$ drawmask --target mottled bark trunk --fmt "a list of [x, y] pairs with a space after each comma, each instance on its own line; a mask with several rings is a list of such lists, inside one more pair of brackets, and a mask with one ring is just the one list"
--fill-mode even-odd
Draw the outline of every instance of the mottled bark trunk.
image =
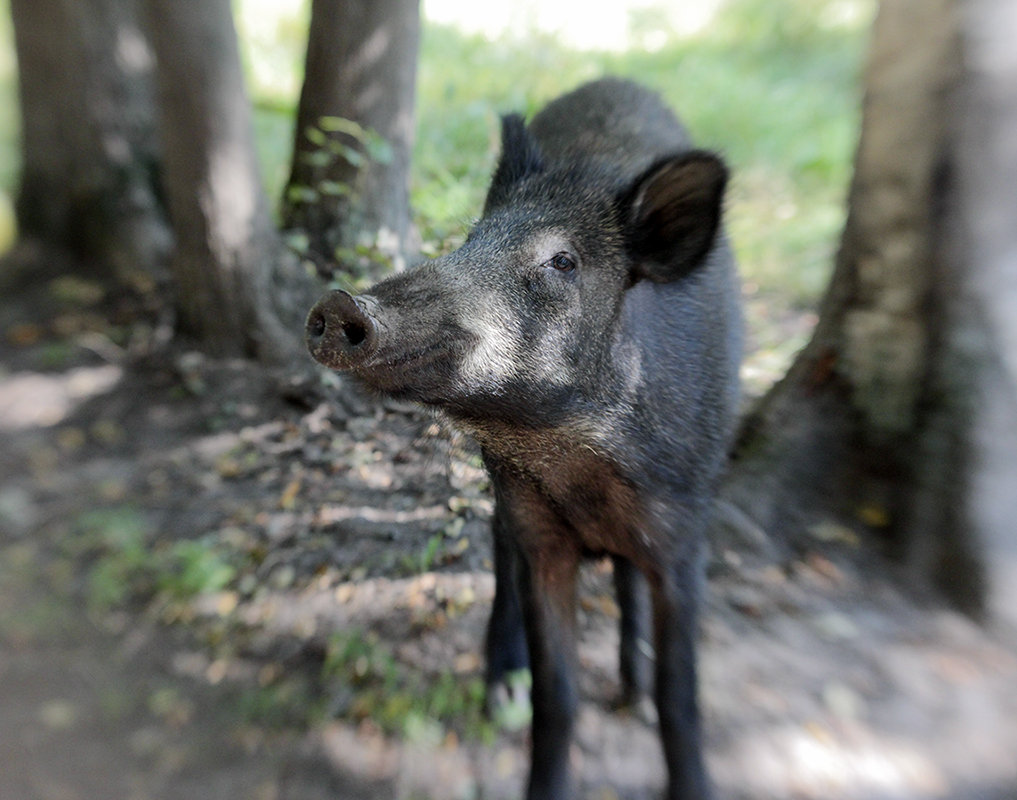
[[[787, 374], [745, 421], [726, 493], [774, 535], [790, 535], [816, 516], [839, 512], [883, 530], [893, 551], [973, 613], [984, 609], [993, 591], [986, 579], [988, 530], [976, 523], [975, 488], [983, 459], [975, 434], [989, 409], [989, 363], [1007, 353], [1015, 359], [1014, 341], [992, 340], [983, 324], [990, 301], [1003, 304], [1002, 295], [975, 291], [981, 282], [998, 283], [998, 271], [974, 246], [986, 238], [972, 233], [976, 205], [987, 201], [974, 165], [984, 165], [985, 152], [974, 145], [969, 129], [992, 109], [980, 108], [977, 116], [966, 105], [978, 78], [964, 67], [979, 63], [985, 45], [972, 37], [961, 16], [997, 0], [883, 0], [876, 22], [866, 74], [863, 124], [842, 244], [814, 336]], [[1012, 188], [1017, 178], [1011, 161], [1009, 201], [997, 200], [1013, 222]], [[1013, 244], [1013, 229], [999, 223], [994, 242]], [[997, 7], [997, 24], [1013, 13]], [[997, 528], [1000, 537], [1012, 542], [1012, 533]]]
[[[362, 268], [359, 255], [373, 252], [400, 268], [412, 246], [413, 232], [410, 218], [408, 178], [414, 134], [415, 80], [419, 38], [419, 0], [314, 0], [307, 51], [305, 79], [300, 99], [292, 171], [283, 204], [285, 228], [306, 232], [309, 256], [324, 273], [337, 268], [348, 270]], [[353, 135], [334, 119], [353, 122], [367, 136]]]
[[875, 25], [865, 82], [864, 114], [846, 225], [832, 278], [814, 335], [784, 378], [745, 422], [737, 455], [737, 483], [769, 484], [770, 492], [753, 492], [755, 514], [768, 530], [799, 523], [797, 516], [836, 504], [853, 511], [861, 504], [875, 504], [874, 516], [895, 517], [894, 495], [885, 488], [906, 478], [906, 438], [913, 432], [930, 356], [929, 334], [936, 310], [928, 304], [935, 275], [934, 189], [946, 151], [948, 124], [942, 113], [942, 99], [958, 68], [950, 0], [890, 0], [882, 4]]
[[172, 269], [175, 280], [179, 332], [213, 354], [248, 356], [275, 361], [297, 351], [299, 327], [283, 328], [275, 312], [273, 274], [283, 266], [283, 253], [269, 213], [255, 155], [250, 105], [245, 87], [229, 0], [147, 0], [148, 28], [158, 62], [157, 75], [166, 189], [176, 240]]
[[[954, 136], [951, 157], [954, 190], [946, 210], [947, 225], [943, 355], [932, 378], [933, 396], [956, 401], [922, 430], [926, 451], [918, 456], [926, 465], [937, 454], [932, 446], [942, 441], [953, 441], [953, 460], [963, 465], [963, 472], [933, 471], [938, 480], [928, 482], [918, 499], [919, 521], [929, 521], [934, 543], [943, 542], [946, 546], [927, 555], [921, 541], [929, 532], [916, 526], [910, 532], [912, 559], [934, 557], [929, 565], [938, 581], [959, 591], [973, 609], [1017, 632], [1017, 191], [1017, 57], [1012, 43], [1017, 39], [1017, 5], [1008, 0], [964, 0], [959, 17], [965, 68], [963, 83], [951, 99]], [[947, 491], [960, 480], [952, 515], [959, 521], [956, 531], [938, 531], [934, 524], [946, 517]], [[976, 566], [972, 581], [958, 581], [949, 556], [956, 551]]]
[[19, 91], [22, 121], [22, 170], [16, 208], [20, 234], [68, 249], [84, 266], [121, 279], [137, 269], [152, 270], [164, 264], [170, 237], [156, 187], [159, 156], [156, 150], [151, 85], [152, 56], [139, 26], [136, 0], [12, 0], [11, 8], [19, 67]]

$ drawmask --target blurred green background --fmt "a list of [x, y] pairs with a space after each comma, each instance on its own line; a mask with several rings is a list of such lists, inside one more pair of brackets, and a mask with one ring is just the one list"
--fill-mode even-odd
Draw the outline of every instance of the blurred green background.
[[[412, 178], [412, 202], [428, 254], [453, 245], [479, 210], [498, 147], [498, 113], [511, 110], [534, 111], [547, 100], [585, 80], [608, 72], [633, 77], [660, 91], [684, 119], [699, 144], [722, 151], [733, 167], [734, 179], [729, 199], [729, 224], [749, 295], [773, 296], [781, 306], [792, 309], [811, 308], [827, 282], [843, 216], [860, 111], [860, 71], [875, 0], [704, 0], [698, 4], [628, 0], [599, 11], [569, 0], [539, 4], [522, 0], [497, 8], [454, 0], [429, 0], [423, 3], [424, 23], [418, 79], [418, 130]], [[294, 114], [300, 86], [310, 0], [235, 0], [236, 15], [254, 107], [258, 145], [269, 196], [279, 198], [288, 171]], [[7, 0], [0, 0], [0, 252], [10, 246], [15, 234], [11, 205], [18, 174], [18, 123], [15, 61]]]

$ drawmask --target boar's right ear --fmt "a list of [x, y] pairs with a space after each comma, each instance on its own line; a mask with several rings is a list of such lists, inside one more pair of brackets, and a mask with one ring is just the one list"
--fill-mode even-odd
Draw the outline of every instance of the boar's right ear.
[[502, 152], [489, 189], [484, 208], [485, 215], [493, 209], [506, 201], [517, 183], [527, 177], [544, 170], [544, 162], [536, 141], [527, 129], [523, 117], [518, 114], [507, 114], [502, 117]]
[[633, 280], [644, 278], [657, 282], [669, 282], [684, 276], [699, 264], [709, 251], [719, 230], [724, 193], [728, 174], [727, 169], [720, 157], [705, 151], [690, 151], [657, 163], [639, 178], [622, 198], [622, 211], [627, 227], [628, 249], [635, 262]]

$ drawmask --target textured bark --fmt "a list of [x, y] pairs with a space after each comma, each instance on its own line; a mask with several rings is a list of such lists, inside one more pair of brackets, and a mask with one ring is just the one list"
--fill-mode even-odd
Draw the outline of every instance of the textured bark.
[[[982, 521], [987, 491], [1000, 484], [1000, 464], [1017, 459], [1017, 451], [995, 438], [997, 466], [986, 472], [985, 431], [988, 418], [998, 430], [1008, 402], [1016, 409], [1013, 379], [1002, 387], [993, 364], [1017, 358], [1011, 320], [1017, 299], [1005, 290], [1003, 253], [1012, 260], [1015, 225], [1012, 190], [1017, 174], [1002, 112], [1015, 113], [1013, 66], [1007, 81], [995, 75], [995, 94], [986, 95], [972, 66], [982, 63], [989, 45], [974, 33], [976, 17], [987, 30], [1012, 32], [1013, 9], [998, 0], [884, 0], [877, 15], [866, 73], [863, 123], [842, 243], [814, 336], [782, 381], [764, 399], [743, 427], [727, 489], [728, 496], [773, 534], [788, 536], [819, 515], [841, 513], [883, 529], [892, 548], [920, 577], [932, 579], [963, 607], [977, 614], [991, 604], [998, 581], [987, 579], [987, 566], [1013, 542], [1012, 526]], [[1013, 510], [1012, 492], [993, 491], [999, 500]], [[982, 233], [987, 213], [998, 220], [992, 232]], [[986, 325], [994, 307], [998, 309], [995, 330]], [[985, 161], [994, 146], [999, 153], [995, 162]]]
[[[948, 208], [948, 279], [942, 366], [934, 380], [938, 396], [961, 398], [954, 413], [953, 440], [965, 470], [959, 473], [963, 487], [955, 513], [963, 527], [959, 546], [947, 547], [931, 565], [939, 581], [954, 587], [957, 577], [948, 557], [957, 549], [977, 566], [972, 583], [955, 586], [976, 610], [1017, 632], [1017, 411], [1017, 203], [1014, 199], [1017, 171], [1017, 59], [1013, 46], [1017, 33], [1017, 6], [1008, 0], [968, 0], [961, 6], [960, 23], [965, 55], [965, 81], [953, 100], [955, 134], [952, 152], [955, 193]], [[929, 519], [942, 518], [944, 491], [958, 475], [944, 474], [938, 484], [930, 483], [920, 500]], [[931, 426], [926, 440], [943, 432]], [[952, 540], [947, 533], [937, 538], [951, 545]], [[911, 537], [917, 541], [924, 531], [914, 530]]]
[[853, 512], [859, 504], [872, 503], [894, 518], [892, 485], [906, 479], [906, 441], [914, 426], [929, 362], [930, 292], [934, 276], [934, 187], [943, 162], [948, 129], [941, 102], [958, 69], [951, 0], [889, 0], [881, 5], [875, 25], [865, 80], [864, 114], [847, 220], [833, 274], [814, 335], [786, 375], [747, 420], [739, 443], [737, 484], [768, 485], [770, 502], [760, 502], [764, 494], [753, 488], [755, 513], [766, 529], [801, 523], [796, 517], [834, 506]]
[[245, 88], [229, 0], [147, 0], [148, 28], [158, 61], [157, 76], [166, 191], [177, 243], [171, 265], [176, 284], [179, 331], [213, 354], [249, 356], [275, 361], [296, 351], [299, 328], [283, 329], [274, 310], [273, 274], [283, 266], [282, 252], [268, 209], [255, 155], [250, 105]]
[[[292, 171], [283, 204], [285, 227], [307, 233], [309, 255], [324, 273], [334, 269], [336, 256], [347, 257], [358, 247], [375, 249], [401, 267], [412, 244], [408, 184], [414, 129], [415, 78], [419, 38], [419, 0], [314, 0], [307, 51], [305, 79], [300, 99]], [[325, 137], [308, 131], [322, 131], [322, 118], [337, 118], [351, 121], [381, 137], [387, 145], [385, 158], [372, 158], [359, 141], [340, 131], [323, 131]], [[359, 154], [352, 162], [338, 152], [347, 146]]]
[[67, 249], [88, 267], [121, 277], [139, 268], [152, 269], [162, 264], [168, 251], [169, 234], [156, 189], [158, 156], [155, 142], [151, 85], [152, 57], [139, 25], [136, 0], [12, 0], [11, 8], [19, 67], [19, 86], [22, 123], [22, 171], [16, 209], [21, 234]]

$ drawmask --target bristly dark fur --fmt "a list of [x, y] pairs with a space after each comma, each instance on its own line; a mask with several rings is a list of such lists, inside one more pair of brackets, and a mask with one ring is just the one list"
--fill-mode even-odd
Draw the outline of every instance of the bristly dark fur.
[[517, 113], [502, 115], [502, 152], [485, 202], [484, 215], [505, 202], [516, 184], [527, 177], [542, 172], [545, 168], [544, 160], [536, 141], [527, 129], [523, 117]]

